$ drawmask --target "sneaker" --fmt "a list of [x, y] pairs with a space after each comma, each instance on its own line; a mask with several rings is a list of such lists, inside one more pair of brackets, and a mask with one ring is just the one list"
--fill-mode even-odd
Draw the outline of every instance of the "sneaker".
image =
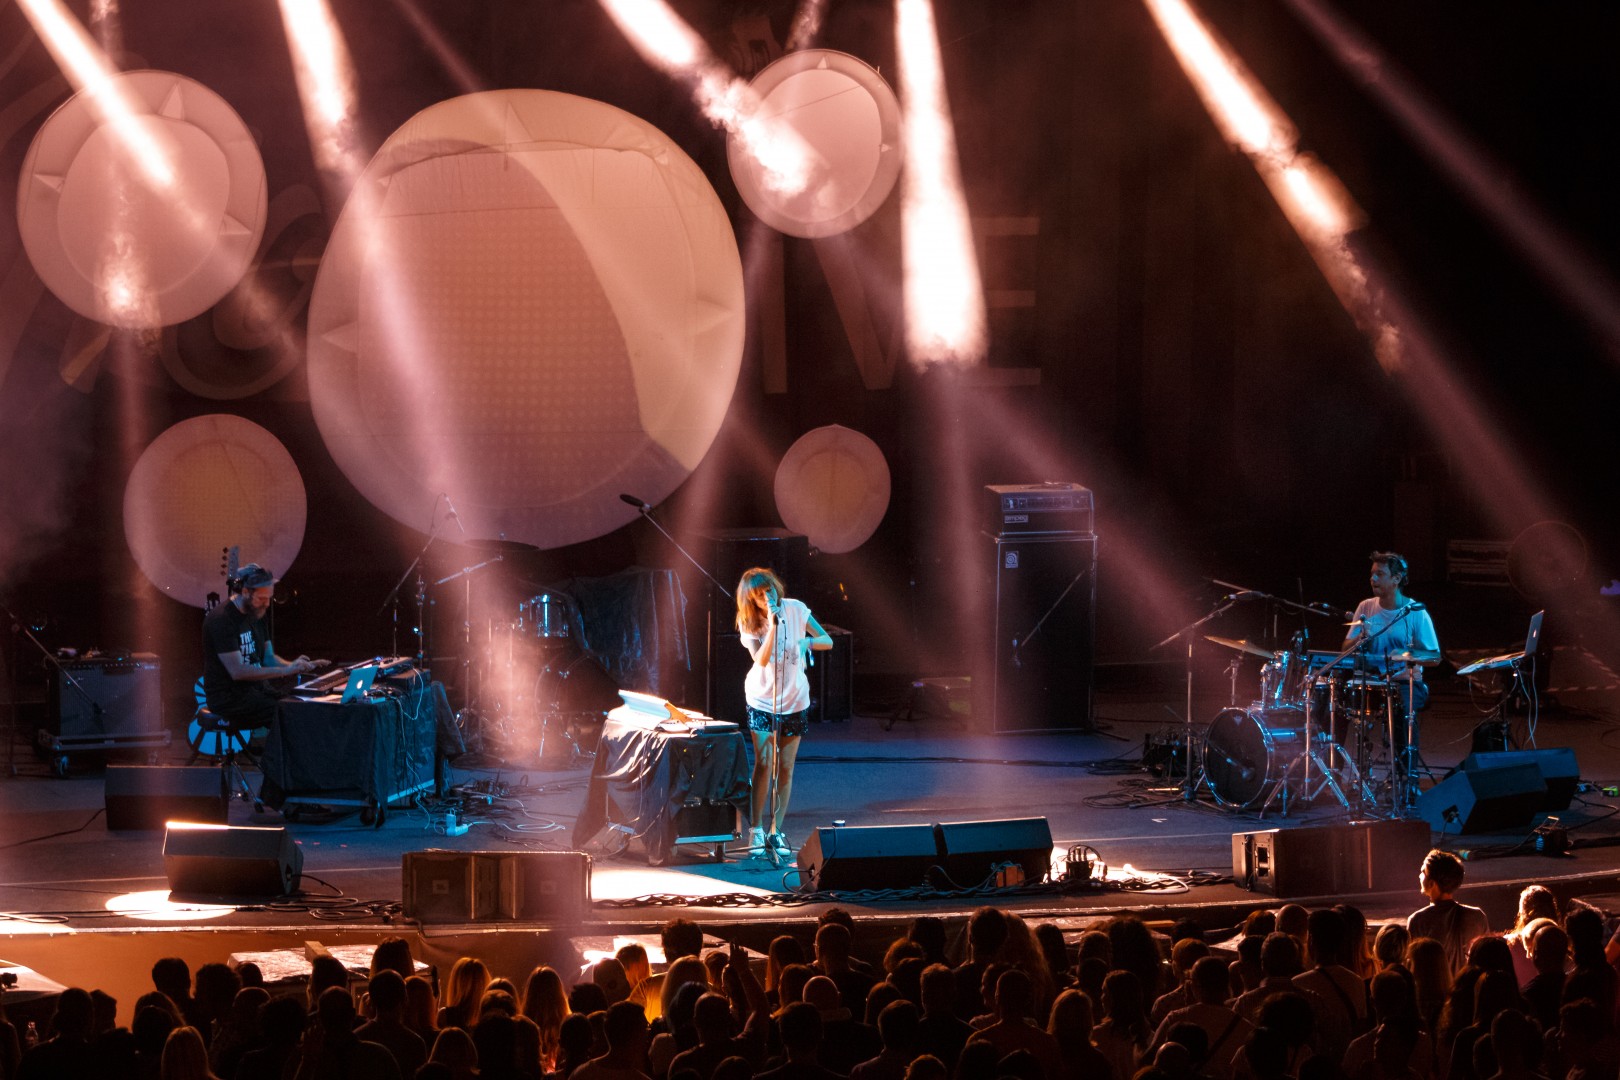
[[748, 845], [750, 850], [763, 850], [767, 843], [763, 827], [753, 827], [749, 835], [749, 843]]
[[769, 836], [767, 841], [773, 849], [784, 854], [792, 854], [792, 848], [790, 843], [784, 834], [780, 833], [773, 833]]

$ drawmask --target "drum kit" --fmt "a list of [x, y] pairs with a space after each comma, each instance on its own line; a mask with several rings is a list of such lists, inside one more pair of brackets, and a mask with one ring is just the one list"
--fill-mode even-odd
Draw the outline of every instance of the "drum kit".
[[[1184, 793], [1191, 800], [1204, 788], [1222, 808], [1288, 814], [1293, 807], [1316, 803], [1329, 796], [1358, 816], [1415, 817], [1422, 761], [1418, 753], [1418, 718], [1410, 708], [1419, 667], [1436, 663], [1438, 658], [1407, 651], [1367, 654], [1367, 638], [1359, 637], [1340, 651], [1309, 650], [1305, 631], [1299, 631], [1285, 650], [1269, 649], [1253, 641], [1205, 634], [1202, 639], [1232, 652], [1231, 699], [1199, 736], [1190, 730], [1187, 745], [1201, 748], [1201, 770], [1190, 758]], [[1254, 596], [1319, 616], [1333, 613], [1326, 605], [1306, 605], [1244, 589], [1203, 619], [1166, 640], [1186, 639], [1188, 647], [1188, 702], [1190, 719], [1193, 633], [1239, 599]], [[1237, 692], [1239, 667], [1250, 657], [1261, 661], [1258, 698], [1240, 706]]]

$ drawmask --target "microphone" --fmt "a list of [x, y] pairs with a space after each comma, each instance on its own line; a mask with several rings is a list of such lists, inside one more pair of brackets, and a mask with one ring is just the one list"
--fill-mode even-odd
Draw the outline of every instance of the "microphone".
[[1254, 595], [1253, 590], [1249, 590], [1245, 589], [1228, 594], [1223, 599], [1227, 601], [1233, 601], [1247, 598]]
[[448, 493], [444, 493], [443, 497], [447, 507], [447, 516], [454, 521], [462, 534], [466, 535], [466, 530], [454, 506]]
[[1426, 610], [1426, 606], [1424, 604], [1416, 602], [1412, 602], [1406, 605], [1406, 610], [1411, 611], [1421, 611]]
[[644, 513], [650, 511], [651, 506], [647, 503], [633, 495], [621, 493], [618, 497], [620, 500]]

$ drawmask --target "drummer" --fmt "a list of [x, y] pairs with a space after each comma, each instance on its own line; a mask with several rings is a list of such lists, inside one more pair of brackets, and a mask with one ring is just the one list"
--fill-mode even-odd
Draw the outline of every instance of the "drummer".
[[[1374, 669], [1386, 675], [1404, 713], [1410, 714], [1425, 707], [1430, 694], [1423, 680], [1422, 666], [1440, 660], [1439, 642], [1429, 610], [1411, 600], [1403, 591], [1410, 575], [1406, 559], [1393, 552], [1373, 552], [1371, 559], [1370, 585], [1374, 595], [1358, 604], [1344, 646], [1366, 639], [1363, 653]], [[1404, 744], [1404, 724], [1396, 724], [1397, 741]]]

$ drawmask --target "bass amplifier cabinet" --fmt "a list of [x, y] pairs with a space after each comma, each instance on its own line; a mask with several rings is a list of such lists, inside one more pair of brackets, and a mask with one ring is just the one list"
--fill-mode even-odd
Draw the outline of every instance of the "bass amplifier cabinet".
[[1292, 827], [1232, 834], [1233, 874], [1239, 887], [1280, 897], [1324, 897], [1414, 889], [1418, 872], [1430, 846], [1430, 830], [1426, 821], [1393, 821], [1353, 822], [1342, 825]]
[[1091, 729], [1092, 724], [1097, 542], [1096, 537], [983, 536], [982, 558], [989, 577], [986, 595], [990, 606], [974, 650], [972, 687], [974, 715], [980, 726], [996, 733]]
[[578, 852], [458, 851], [433, 849], [404, 853], [402, 865], [404, 915], [428, 923], [537, 922], [581, 923], [590, 906], [591, 856]]
[[990, 535], [1088, 535], [1094, 533], [1094, 509], [1093, 492], [1077, 484], [1053, 483], [1014, 485], [988, 485], [984, 488], [987, 517], [983, 531]]
[[62, 670], [53, 669], [49, 689], [48, 736], [70, 742], [115, 741], [131, 736], [151, 736], [163, 732], [161, 700], [161, 665], [156, 655], [137, 653], [125, 659], [95, 658], [62, 662]]

